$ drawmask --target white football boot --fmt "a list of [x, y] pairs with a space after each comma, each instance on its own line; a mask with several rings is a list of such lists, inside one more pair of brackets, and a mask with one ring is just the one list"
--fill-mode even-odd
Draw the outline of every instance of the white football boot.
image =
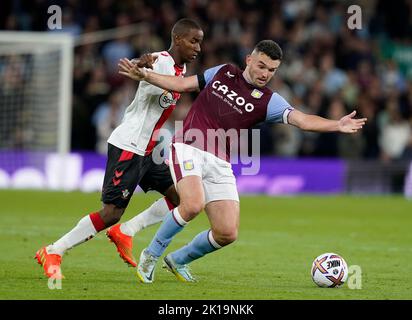
[[191, 275], [189, 267], [187, 264], [181, 265], [176, 263], [171, 256], [171, 254], [168, 254], [164, 259], [164, 263], [163, 267], [174, 274], [179, 281], [186, 282], [196, 282], [196, 279]]
[[154, 271], [158, 258], [154, 256], [147, 252], [146, 248], [142, 250], [137, 268], [137, 275], [140, 281], [144, 283], [152, 283], [154, 280]]

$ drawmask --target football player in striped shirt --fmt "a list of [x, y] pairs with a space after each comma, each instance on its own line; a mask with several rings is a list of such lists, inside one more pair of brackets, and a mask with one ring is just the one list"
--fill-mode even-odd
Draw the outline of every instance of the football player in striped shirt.
[[[99, 210], [86, 215], [79, 221], [75, 227], [55, 242], [38, 250], [35, 257], [42, 266], [47, 277], [58, 278], [63, 278], [60, 266], [64, 252], [92, 238], [99, 232], [117, 223], [124, 212], [137, 185], [141, 187], [144, 191], [155, 190], [166, 196], [156, 202], [148, 209], [132, 221], [124, 225], [116, 225], [108, 230], [107, 235], [115, 244], [119, 253], [123, 260], [133, 266], [137, 265], [132, 253], [132, 237], [139, 229], [161, 221], [166, 214], [177, 205], [179, 201], [168, 166], [164, 163], [159, 164], [154, 162], [152, 152], [158, 140], [157, 134], [174, 109], [181, 93], [160, 88], [143, 81], [139, 85], [134, 99], [125, 111], [124, 117], [121, 124], [114, 130], [108, 140], [108, 157], [102, 191], [103, 208]], [[203, 38], [203, 32], [200, 26], [194, 21], [190, 19], [180, 19], [173, 27], [171, 33], [171, 47], [166, 51], [159, 52], [155, 60], [149, 55], [143, 55], [141, 60], [133, 62], [141, 67], [146, 66], [161, 74], [174, 76], [183, 77], [186, 71], [186, 64], [196, 59], [200, 52]]]

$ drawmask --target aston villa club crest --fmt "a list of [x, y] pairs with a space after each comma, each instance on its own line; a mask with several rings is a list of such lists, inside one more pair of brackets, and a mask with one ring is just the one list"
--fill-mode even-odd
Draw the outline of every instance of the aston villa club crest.
[[263, 92], [260, 91], [256, 89], [254, 89], [251, 94], [251, 96], [257, 99], [259, 99], [263, 96]]
[[194, 169], [194, 165], [193, 160], [185, 160], [187, 161], [183, 161], [183, 166], [185, 170], [190, 170]]

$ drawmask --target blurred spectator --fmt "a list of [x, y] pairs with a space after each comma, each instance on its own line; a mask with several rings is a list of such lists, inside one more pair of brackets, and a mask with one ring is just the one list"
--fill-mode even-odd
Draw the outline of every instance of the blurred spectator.
[[359, 115], [367, 118], [368, 119], [366, 124], [362, 130], [362, 135], [364, 139], [365, 143], [364, 142], [363, 157], [369, 159], [378, 158], [380, 153], [380, 149], [378, 141], [379, 133], [379, 128], [376, 115], [377, 113], [377, 106], [373, 102], [369, 96], [364, 94], [359, 96], [357, 108], [359, 111]]
[[381, 131], [379, 141], [382, 152], [381, 156], [384, 161], [399, 159], [404, 152], [410, 140], [412, 132], [409, 122], [402, 118], [397, 100], [389, 100], [386, 105], [386, 108], [380, 119]]
[[[274, 148], [271, 153], [282, 157], [295, 157], [298, 155], [300, 147], [302, 143], [303, 136], [302, 135], [302, 131], [293, 126], [285, 125], [278, 125], [273, 127], [273, 135], [272, 140], [276, 141]], [[295, 106], [300, 109], [303, 103], [302, 99], [296, 97], [291, 100], [291, 104]]]
[[326, 95], [332, 95], [342, 88], [343, 88], [347, 81], [347, 77], [346, 74], [335, 66], [335, 60], [332, 54], [329, 53], [324, 55], [321, 59], [320, 68], [320, 74], [323, 80], [323, 85], [324, 91]]
[[107, 154], [107, 140], [112, 132], [121, 122], [125, 109], [126, 103], [125, 105], [124, 94], [121, 90], [117, 90], [110, 94], [108, 101], [103, 103], [99, 105], [92, 117], [92, 121], [96, 129], [96, 136], [97, 140], [96, 145], [96, 151], [102, 154]]
[[[344, 136], [334, 132], [332, 133], [320, 133], [316, 141], [315, 151], [314, 152], [316, 156], [323, 157], [336, 157], [340, 156], [342, 147], [341, 142]], [[340, 98], [336, 98], [331, 101], [330, 105], [326, 107], [326, 111], [321, 111], [319, 114], [333, 120], [338, 120], [346, 114], [345, 106]]]
[[301, 59], [294, 59], [290, 65], [286, 67], [285, 76], [291, 84], [293, 88], [294, 93], [301, 97], [303, 97], [307, 92], [312, 83], [318, 78], [318, 72], [314, 65], [314, 60], [312, 55], [306, 55]]
[[398, 91], [399, 92], [403, 92], [406, 88], [406, 86], [405, 81], [396, 64], [393, 60], [387, 60], [382, 71], [382, 84], [385, 91], [388, 92], [392, 89], [394, 89]]
[[[109, 75], [117, 74], [118, 68], [118, 61], [122, 58], [126, 57], [130, 58], [133, 56], [134, 52], [133, 48], [128, 37], [123, 36], [120, 31], [119, 31], [114, 40], [109, 42], [103, 46], [102, 53], [104, 60], [106, 64]], [[116, 18], [116, 27], [126, 26], [131, 23], [129, 16], [125, 14], [119, 14]]]
[[356, 104], [358, 100], [360, 89], [357, 83], [356, 79], [356, 75], [354, 71], [348, 71], [347, 74], [347, 81], [343, 88], [342, 89], [342, 97], [345, 103], [346, 104], [352, 108], [357, 108]]
[[23, 109], [24, 99], [24, 85], [25, 81], [24, 76], [24, 62], [17, 56], [11, 56], [6, 60], [2, 60], [0, 66], [0, 83], [2, 84], [0, 87], [0, 129], [0, 149], [7, 148], [20, 148], [23, 144], [24, 136], [23, 132], [31, 129], [28, 127], [24, 128], [24, 112], [27, 111]]
[[110, 75], [116, 74], [118, 70], [118, 62], [121, 58], [128, 57], [133, 57], [133, 49], [127, 38], [123, 37], [117, 39], [106, 44], [103, 48], [102, 54], [105, 62], [107, 66], [107, 69]]

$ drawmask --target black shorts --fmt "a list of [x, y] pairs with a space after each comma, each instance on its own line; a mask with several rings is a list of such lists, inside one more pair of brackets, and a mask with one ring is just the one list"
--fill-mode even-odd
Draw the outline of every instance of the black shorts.
[[108, 143], [108, 157], [102, 191], [102, 201], [106, 204], [113, 204], [120, 208], [126, 208], [135, 189], [139, 185], [145, 193], [150, 190], [155, 190], [163, 194], [173, 183], [172, 177], [169, 168], [165, 163], [159, 164], [154, 163], [151, 155], [141, 156], [131, 152], [120, 149]]

